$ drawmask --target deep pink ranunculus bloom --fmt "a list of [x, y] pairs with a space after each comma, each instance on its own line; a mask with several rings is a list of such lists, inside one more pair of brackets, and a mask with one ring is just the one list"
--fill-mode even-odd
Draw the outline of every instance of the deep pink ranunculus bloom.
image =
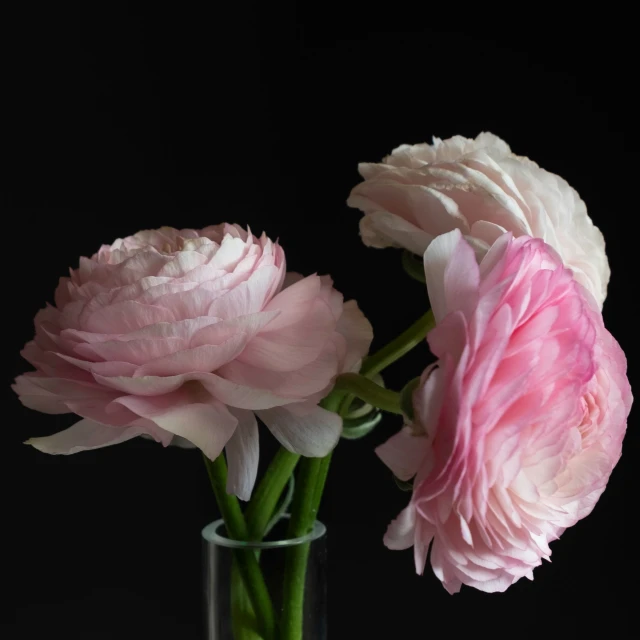
[[457, 230], [437, 237], [424, 254], [428, 291], [438, 326], [427, 336], [430, 347], [439, 360], [425, 371], [414, 395], [415, 420], [377, 450], [380, 457], [402, 480], [415, 477], [411, 503], [388, 528], [384, 543], [393, 550], [414, 546], [416, 569], [422, 574], [430, 547], [431, 568], [449, 592], [457, 592], [463, 583], [488, 592], [503, 591], [524, 575], [532, 579], [532, 570], [551, 554], [549, 543], [591, 512], [619, 458], [632, 398], [623, 351], [605, 328], [595, 299], [575, 280], [553, 249], [541, 240], [507, 234], [499, 238], [478, 266], [473, 249]]
[[368, 350], [372, 337], [371, 327], [353, 300], [345, 304], [328, 277], [286, 275], [284, 250], [265, 236], [259, 239], [236, 225], [222, 224], [199, 231], [168, 228], [141, 232], [103, 247], [91, 258], [81, 258], [79, 267], [59, 282], [54, 304], [37, 313], [35, 340], [27, 344], [22, 354], [37, 370], [19, 377], [14, 388], [25, 406], [48, 413], [76, 413], [84, 419], [68, 429], [49, 437], [32, 439], [28, 442], [45, 453], [66, 454], [116, 444], [142, 434], [165, 444], [190, 442], [214, 460], [226, 447], [229, 470], [228, 490], [247, 500], [254, 484], [258, 465], [258, 416], [285, 448], [306, 456], [325, 456], [337, 442], [341, 431], [341, 418], [317, 405], [341, 372], [355, 369]]

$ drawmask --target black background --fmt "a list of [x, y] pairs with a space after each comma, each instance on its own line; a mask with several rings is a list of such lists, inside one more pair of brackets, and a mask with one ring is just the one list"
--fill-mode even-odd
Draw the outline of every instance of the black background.
[[[397, 145], [489, 130], [508, 140], [514, 151], [565, 177], [579, 191], [606, 238], [613, 275], [604, 312], [607, 325], [629, 355], [632, 386], [637, 367], [633, 294], [637, 292], [637, 243], [630, 227], [637, 215], [637, 104], [634, 100], [633, 34], [623, 15], [587, 14], [564, 18], [557, 9], [528, 4], [488, 13], [470, 13], [457, 5], [417, 8], [407, 4], [285, 3], [241, 4], [206, 10], [174, 7], [136, 12], [105, 4], [99, 10], [28, 9], [4, 22], [10, 39], [3, 80], [8, 188], [3, 240], [4, 394], [0, 476], [2, 491], [1, 564], [3, 638], [201, 638], [200, 528], [217, 515], [198, 454], [139, 441], [69, 457], [49, 457], [20, 444], [27, 437], [52, 433], [74, 422], [69, 416], [44, 416], [23, 408], [8, 387], [14, 376], [29, 369], [17, 353], [33, 333], [32, 317], [51, 297], [58, 278], [101, 244], [151, 226], [201, 227], [227, 219], [280, 238], [294, 271], [331, 273], [346, 298], [356, 297], [374, 325], [378, 347], [423, 313], [424, 289], [403, 277], [396, 252], [365, 249], [357, 235], [358, 215], [343, 203], [357, 179], [357, 162], [378, 160]], [[494, 638], [563, 638], [608, 633], [608, 637], [636, 637], [637, 531], [633, 526], [637, 504], [638, 437], [632, 414], [623, 457], [594, 513], [553, 544], [553, 562], [536, 569], [534, 583], [522, 580], [504, 594], [485, 594], [469, 589], [450, 597], [429, 572], [421, 579], [413, 574], [411, 554], [387, 551], [380, 540], [387, 524], [407, 501], [372, 452], [397, 426], [392, 419], [364, 441], [342, 443], [337, 451], [321, 515], [330, 531], [330, 629], [331, 639], [490, 636]], [[426, 348], [388, 370], [387, 383], [395, 388], [420, 371]]]

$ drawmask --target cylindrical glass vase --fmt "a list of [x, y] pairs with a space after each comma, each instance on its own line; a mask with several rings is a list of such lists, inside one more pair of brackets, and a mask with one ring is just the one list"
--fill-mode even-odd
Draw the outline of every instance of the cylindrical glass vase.
[[301, 552], [307, 557], [303, 583], [299, 583], [296, 587], [303, 594], [302, 609], [298, 616], [299, 632], [287, 636], [302, 640], [327, 640], [326, 577], [326, 527], [317, 520], [311, 533], [301, 538], [285, 539], [289, 516], [284, 516], [262, 542], [244, 542], [227, 538], [224, 522], [219, 520], [207, 525], [202, 531], [204, 550], [204, 596], [206, 640], [263, 640], [239, 567], [242, 560], [239, 554], [254, 554], [257, 560], [272, 603], [276, 624], [280, 626], [282, 621], [285, 568], [293, 553], [297, 554]]

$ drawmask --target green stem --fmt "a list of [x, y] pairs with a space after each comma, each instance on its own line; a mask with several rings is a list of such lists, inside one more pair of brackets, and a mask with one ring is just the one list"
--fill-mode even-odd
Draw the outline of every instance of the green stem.
[[[262, 540], [272, 522], [280, 498], [286, 485], [291, 481], [291, 477], [300, 456], [281, 448], [274, 457], [261, 481], [254, 490], [251, 500], [245, 512], [245, 519], [247, 523], [249, 539], [257, 541]], [[256, 622], [251, 603], [234, 560], [232, 571], [231, 594], [233, 632], [235, 640], [260, 640], [260, 636], [256, 634]], [[259, 559], [259, 553], [255, 556]]]
[[[303, 458], [300, 464], [288, 532], [288, 538], [300, 537], [308, 534], [313, 528], [319, 508], [330, 464], [332, 453], [322, 458]], [[304, 591], [310, 543], [289, 547], [286, 554], [283, 596], [283, 607], [279, 640], [302, 640], [304, 619]], [[323, 408], [337, 413], [343, 393], [339, 391], [333, 391], [320, 403]]]
[[393, 340], [373, 355], [365, 359], [360, 374], [368, 378], [371, 378], [391, 364], [403, 356], [416, 346], [424, 341], [427, 334], [435, 325], [435, 320], [432, 311], [430, 310], [413, 324]]
[[313, 519], [312, 526], [317, 518], [317, 516], [321, 502], [326, 481], [328, 474], [333, 452], [320, 459], [320, 463], [317, 468], [317, 475], [313, 502], [311, 506], [311, 511]]
[[[309, 553], [310, 543], [288, 547], [285, 560], [285, 574], [283, 592], [283, 604], [280, 628], [280, 640], [303, 640], [304, 608], [304, 596], [307, 564]], [[296, 489], [288, 532], [289, 539], [307, 535], [313, 527], [321, 493], [317, 483], [321, 476], [327, 477], [322, 471], [324, 458], [304, 458], [300, 464]]]
[[409, 276], [422, 283], [426, 282], [423, 260], [414, 254], [406, 250], [404, 250], [402, 254], [402, 264], [405, 271]]
[[[238, 569], [255, 613], [258, 625], [264, 640], [275, 640], [275, 620], [272, 603], [257, 559], [253, 550], [249, 549], [245, 550], [239, 549], [234, 554]], [[248, 528], [236, 497], [226, 492], [227, 472], [227, 466], [223, 455], [219, 455], [213, 462], [204, 456], [205, 463], [213, 491], [230, 538], [241, 541], [248, 540]]]
[[346, 373], [339, 376], [336, 381], [334, 388], [335, 391], [346, 392], [354, 396], [375, 407], [388, 412], [398, 414], [402, 413], [400, 406], [400, 395], [375, 383], [361, 375], [353, 373]]
[[262, 640], [262, 636], [260, 635], [251, 602], [239, 571], [236, 558], [234, 557], [231, 568], [231, 611], [233, 636], [234, 640]]
[[[397, 337], [374, 354], [365, 359], [361, 368], [360, 374], [371, 379], [382, 371], [388, 366], [403, 356], [423, 341], [430, 330], [434, 328], [435, 322], [432, 311], [430, 310]], [[342, 400], [340, 407], [340, 414], [344, 416], [348, 413], [355, 396], [349, 393]]]
[[262, 540], [268, 524], [276, 508], [278, 502], [300, 458], [298, 454], [292, 453], [281, 447], [272, 460], [263, 478], [256, 488], [246, 511], [246, 518], [250, 540]]

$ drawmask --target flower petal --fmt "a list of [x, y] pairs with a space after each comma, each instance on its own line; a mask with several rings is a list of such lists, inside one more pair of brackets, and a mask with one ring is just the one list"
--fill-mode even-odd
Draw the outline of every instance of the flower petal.
[[170, 376], [193, 372], [212, 372], [236, 357], [241, 353], [247, 342], [247, 336], [243, 333], [237, 333], [219, 345], [204, 345], [176, 352], [150, 361], [136, 369], [134, 376]]
[[255, 313], [262, 311], [274, 289], [274, 283], [280, 280], [280, 270], [274, 266], [261, 266], [245, 281], [214, 300], [209, 307], [207, 315], [219, 317], [225, 319], [230, 319]]
[[302, 402], [280, 407], [258, 411], [258, 416], [265, 424], [282, 445], [289, 451], [308, 457], [322, 457], [328, 454], [338, 443], [342, 429], [342, 420], [337, 414], [306, 402]]
[[45, 453], [67, 455], [77, 453], [81, 451], [100, 448], [120, 443], [146, 433], [143, 428], [135, 427], [121, 428], [103, 425], [88, 419], [83, 419], [67, 429], [48, 437], [32, 438], [24, 442]]
[[403, 481], [408, 481], [416, 474], [425, 455], [428, 444], [426, 436], [414, 436], [410, 428], [406, 427], [390, 438], [383, 444], [377, 447], [375, 451], [384, 464], [388, 466], [397, 478]]
[[252, 388], [269, 391], [277, 396], [299, 400], [306, 399], [311, 395], [326, 389], [340, 371], [340, 364], [338, 351], [334, 342], [329, 342], [320, 354], [317, 359], [295, 371], [281, 372], [252, 366], [236, 359], [220, 369], [217, 373], [229, 381]]
[[141, 329], [149, 325], [162, 322], [171, 322], [177, 319], [171, 311], [162, 307], [142, 304], [135, 301], [125, 301], [102, 308], [92, 313], [83, 320], [83, 330], [101, 333], [125, 333]]
[[19, 397], [20, 401], [25, 407], [49, 414], [62, 414], [71, 412], [60, 396], [41, 387], [33, 383], [33, 374], [26, 374], [17, 377], [15, 383], [12, 388]]
[[292, 371], [308, 364], [318, 357], [323, 347], [329, 339], [335, 328], [335, 322], [330, 308], [327, 303], [317, 298], [311, 305], [308, 314], [296, 324], [273, 331], [266, 331], [261, 333], [250, 342], [239, 358], [242, 362], [275, 371]]
[[[421, 255], [433, 239], [432, 235], [424, 231], [415, 225], [391, 213], [384, 211], [376, 211], [362, 218], [360, 222], [360, 233], [364, 243], [370, 246], [389, 246], [404, 247], [417, 255]], [[383, 244], [378, 241], [380, 236], [386, 240], [388, 244]]]
[[414, 535], [416, 523], [416, 512], [414, 506], [411, 504], [403, 510], [396, 519], [391, 522], [384, 537], [384, 543], [387, 548], [394, 550], [401, 550], [406, 549], [412, 546], [414, 542]]
[[447, 267], [455, 253], [457, 246], [462, 242], [462, 233], [457, 229], [437, 237], [429, 246], [424, 254], [424, 267], [429, 299], [436, 321], [439, 322], [448, 314], [447, 299], [445, 292], [445, 274]]
[[238, 425], [234, 433], [225, 446], [225, 450], [228, 464], [227, 493], [233, 494], [243, 501], [249, 501], [257, 477], [259, 454], [259, 439], [257, 422], [254, 413], [250, 411], [233, 410], [233, 415], [238, 419]]
[[346, 339], [347, 350], [343, 363], [342, 372], [349, 372], [359, 370], [361, 361], [368, 353], [373, 337], [373, 329], [370, 323], [359, 308], [356, 300], [350, 300], [344, 304], [342, 314], [337, 322], [336, 329]]
[[212, 398], [208, 401], [202, 396], [192, 397], [188, 391], [182, 389], [164, 396], [147, 398], [128, 396], [121, 397], [115, 401], [142, 417], [151, 421], [165, 431], [189, 440], [211, 460], [217, 458], [232, 435], [238, 422], [226, 407]]
[[268, 331], [278, 330], [289, 327], [298, 323], [307, 315], [314, 302], [320, 293], [322, 283], [320, 276], [313, 275], [296, 281], [276, 295], [265, 307], [265, 311], [279, 312], [279, 316], [270, 323]]

